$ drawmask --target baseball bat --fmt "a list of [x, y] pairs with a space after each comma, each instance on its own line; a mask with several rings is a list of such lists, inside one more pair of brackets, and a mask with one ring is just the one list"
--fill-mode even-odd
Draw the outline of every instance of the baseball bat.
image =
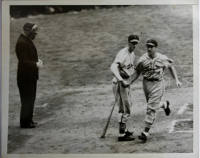
[[113, 111], [118, 99], [118, 97], [117, 93], [119, 88], [119, 84], [116, 89], [115, 96], [115, 100], [114, 104], [112, 108], [109, 116], [106, 124], [104, 128], [103, 133], [101, 136], [101, 138], [105, 138], [106, 132], [107, 132], [108, 126], [110, 122], [110, 121]]

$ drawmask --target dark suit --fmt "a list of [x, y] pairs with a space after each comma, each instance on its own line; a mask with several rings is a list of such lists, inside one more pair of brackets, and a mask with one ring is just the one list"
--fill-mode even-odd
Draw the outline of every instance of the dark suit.
[[16, 53], [18, 60], [17, 80], [19, 91], [20, 93], [21, 103], [20, 124], [21, 126], [25, 126], [31, 124], [32, 122], [34, 106], [36, 95], [36, 91], [38, 76], [38, 69], [36, 63], [37, 61], [38, 63], [38, 57], [36, 48], [31, 39], [28, 38], [24, 35], [22, 33], [18, 39], [16, 46]]

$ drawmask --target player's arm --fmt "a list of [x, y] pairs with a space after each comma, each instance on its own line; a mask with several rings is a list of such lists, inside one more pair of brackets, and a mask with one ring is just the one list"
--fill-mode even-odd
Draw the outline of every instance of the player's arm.
[[179, 87], [183, 84], [179, 81], [176, 70], [172, 64], [170, 67], [167, 68], [169, 69], [172, 76], [175, 80], [177, 88], [178, 87]]
[[129, 79], [127, 83], [127, 81], [122, 81], [122, 85], [126, 87], [131, 85], [136, 79], [137, 81], [137, 79], [140, 75], [143, 69], [143, 65], [142, 62], [143, 58], [141, 57], [137, 62], [136, 64], [134, 73], [130, 76], [130, 81]]
[[135, 70], [133, 74], [134, 75], [131, 75], [130, 85], [131, 84], [136, 80], [137, 80], [137, 79], [140, 75], [143, 69], [143, 57], [141, 57], [137, 62], [135, 66]]
[[127, 81], [126, 80], [122, 80], [121, 83], [123, 87], [127, 87], [131, 85], [136, 79], [137, 81], [137, 79], [140, 75], [141, 71], [135, 70], [133, 74], [133, 75], [130, 76], [131, 79]]
[[122, 81], [123, 80], [119, 72], [119, 63], [117, 63], [113, 62], [110, 68], [112, 73], [113, 73], [113, 75], [119, 80], [117, 81]]
[[141, 71], [135, 69], [135, 70], [132, 76], [131, 77], [130, 85], [136, 80], [138, 80], [136, 79], [140, 76], [141, 72]]

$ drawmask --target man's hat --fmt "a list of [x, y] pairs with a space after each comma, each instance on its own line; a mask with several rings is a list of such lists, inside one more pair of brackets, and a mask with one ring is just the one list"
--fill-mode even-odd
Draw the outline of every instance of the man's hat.
[[139, 44], [139, 37], [136, 35], [129, 35], [128, 40], [128, 42], [132, 42], [130, 43], [134, 42], [138, 42]]
[[24, 30], [32, 30], [36, 31], [37, 29], [37, 25], [33, 23], [27, 22], [29, 23], [25, 23], [23, 27]]
[[158, 46], [157, 41], [153, 39], [149, 39], [146, 44], [147, 45], [153, 46], [156, 47]]

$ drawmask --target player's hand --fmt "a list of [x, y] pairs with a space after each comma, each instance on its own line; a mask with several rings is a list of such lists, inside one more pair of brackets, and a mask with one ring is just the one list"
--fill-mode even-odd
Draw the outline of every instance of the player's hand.
[[123, 80], [121, 81], [120, 82], [122, 86], [123, 87], [125, 88], [131, 85], [126, 81]]
[[179, 88], [180, 88], [182, 84], [178, 79], [176, 82], [176, 86]]

